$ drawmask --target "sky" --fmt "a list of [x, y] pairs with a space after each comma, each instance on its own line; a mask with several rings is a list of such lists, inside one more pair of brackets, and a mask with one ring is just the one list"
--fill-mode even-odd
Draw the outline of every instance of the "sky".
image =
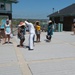
[[[13, 3], [12, 6], [12, 12], [13, 18], [18, 18], [31, 19], [48, 19], [47, 15], [48, 17], [49, 14], [53, 14], [52, 13], [60, 10], [74, 3], [75, 3], [75, 0], [18, 0], [19, 2], [17, 4]], [[53, 10], [54, 7], [54, 11]]]

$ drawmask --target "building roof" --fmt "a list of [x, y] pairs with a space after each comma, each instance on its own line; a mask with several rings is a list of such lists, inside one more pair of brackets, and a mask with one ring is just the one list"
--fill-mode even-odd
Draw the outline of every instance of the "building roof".
[[75, 16], [75, 3], [71, 5], [66, 7], [67, 8], [64, 8], [54, 13], [47, 16], [47, 17], [51, 17], [55, 16], [53, 17], [62, 16]]
[[18, 0], [0, 0], [0, 2], [9, 2], [14, 3], [18, 3]]

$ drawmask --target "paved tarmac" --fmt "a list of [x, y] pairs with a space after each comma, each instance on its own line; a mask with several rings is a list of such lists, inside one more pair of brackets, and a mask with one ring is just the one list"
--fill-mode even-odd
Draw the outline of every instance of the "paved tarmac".
[[12, 43], [7, 43], [3, 45], [0, 42], [0, 75], [75, 75], [75, 35], [73, 35], [73, 32], [54, 32], [54, 34], [53, 34], [51, 42], [46, 42], [46, 34], [47, 33], [43, 32], [41, 34], [41, 41], [42, 42], [38, 43], [35, 42], [34, 50], [30, 51], [29, 51], [27, 47], [28, 45], [28, 38], [29, 34], [26, 34], [26, 39], [24, 43], [24, 48], [20, 48], [16, 46], [19, 44], [19, 38], [18, 40], [17, 36], [14, 36], [11, 40]]

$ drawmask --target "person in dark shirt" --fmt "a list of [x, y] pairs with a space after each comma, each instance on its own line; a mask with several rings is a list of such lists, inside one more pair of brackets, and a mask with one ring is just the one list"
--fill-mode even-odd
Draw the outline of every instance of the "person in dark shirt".
[[20, 23], [18, 29], [18, 37], [20, 40], [20, 45], [16, 45], [19, 47], [23, 47], [23, 43], [25, 40], [25, 35], [24, 37], [25, 33], [25, 23], [21, 22]]
[[52, 22], [51, 19], [48, 23], [47, 35], [46, 37], [50, 43], [53, 33], [53, 29]]

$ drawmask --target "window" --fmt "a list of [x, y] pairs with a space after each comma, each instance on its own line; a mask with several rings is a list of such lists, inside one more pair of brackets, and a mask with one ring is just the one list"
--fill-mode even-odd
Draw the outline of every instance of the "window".
[[5, 7], [4, 3], [0, 3], [0, 10], [4, 10], [4, 5]]
[[11, 11], [11, 7], [9, 3], [6, 3], [5, 5], [6, 11]]

